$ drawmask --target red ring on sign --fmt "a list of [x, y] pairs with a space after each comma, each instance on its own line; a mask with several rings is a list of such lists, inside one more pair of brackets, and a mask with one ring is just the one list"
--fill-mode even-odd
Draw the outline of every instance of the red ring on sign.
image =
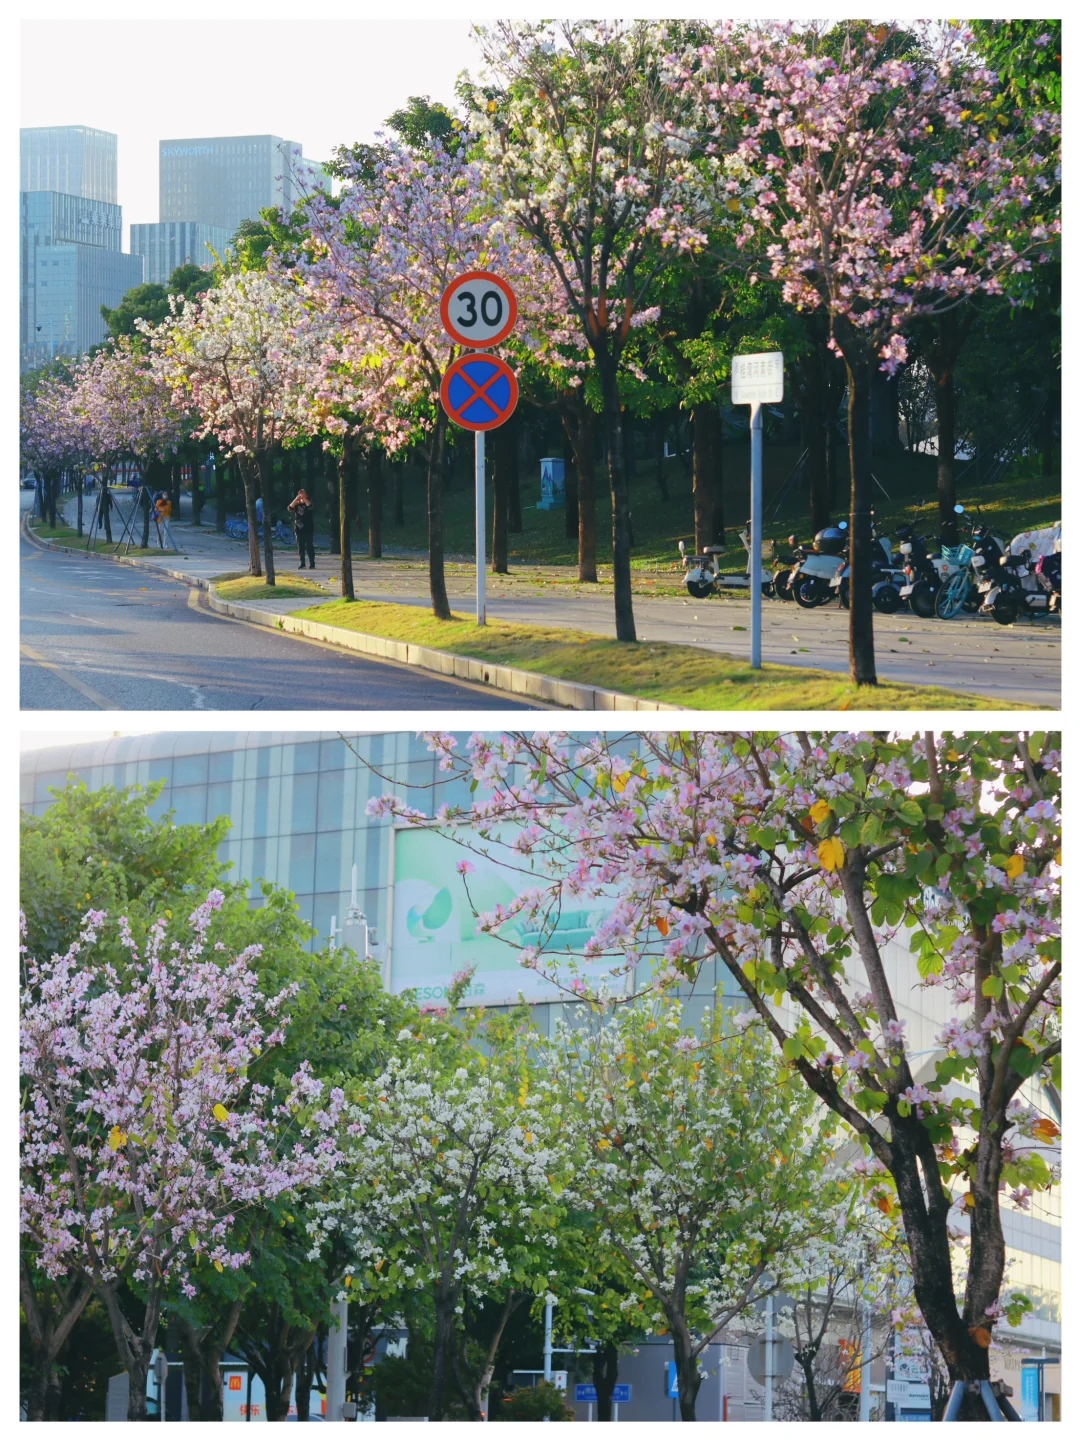
[[[444, 290], [440, 303], [440, 316], [444, 330], [455, 342], [473, 349], [485, 349], [501, 343], [512, 331], [517, 321], [517, 302], [515, 293], [507, 282], [491, 272], [479, 270], [461, 274]], [[471, 280], [482, 280], [490, 283], [500, 290], [507, 302], [508, 318], [502, 329], [489, 339], [479, 340], [454, 329], [449, 317], [449, 306], [452, 297], [463, 283]]]
[[[519, 388], [515, 372], [506, 362], [496, 356], [474, 353], [461, 357], [452, 363], [443, 376], [440, 388], [440, 398], [443, 408], [451, 421], [461, 428], [473, 431], [489, 431], [501, 425], [513, 414], [518, 402]], [[498, 412], [494, 418], [480, 422], [463, 418], [463, 413], [480, 398], [493, 410]], [[486, 393], [499, 378], [505, 378], [509, 385], [509, 403], [501, 409]], [[469, 389], [468, 396], [455, 407], [450, 403], [449, 392], [451, 382], [460, 375]], [[481, 383], [467, 375], [467, 367], [477, 364], [494, 367], [496, 372]]]

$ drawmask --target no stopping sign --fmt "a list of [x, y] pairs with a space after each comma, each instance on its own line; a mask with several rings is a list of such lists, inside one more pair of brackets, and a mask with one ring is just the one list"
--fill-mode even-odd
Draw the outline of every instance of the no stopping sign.
[[443, 327], [455, 342], [471, 348], [484, 348], [498, 344], [512, 332], [517, 318], [517, 304], [515, 295], [509, 284], [491, 272], [475, 271], [460, 276], [447, 287], [442, 296], [440, 310]]

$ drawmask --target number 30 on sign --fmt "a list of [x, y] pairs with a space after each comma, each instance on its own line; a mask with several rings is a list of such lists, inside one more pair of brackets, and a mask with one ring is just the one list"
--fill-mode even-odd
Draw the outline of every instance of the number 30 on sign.
[[507, 282], [489, 271], [467, 272], [454, 280], [444, 291], [441, 302], [441, 317], [444, 329], [455, 342], [470, 348], [485, 348], [499, 344], [513, 331], [517, 316], [517, 303], [513, 290]]

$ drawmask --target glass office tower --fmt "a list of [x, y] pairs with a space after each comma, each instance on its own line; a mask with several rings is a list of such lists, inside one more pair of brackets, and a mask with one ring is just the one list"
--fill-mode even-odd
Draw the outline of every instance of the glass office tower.
[[20, 132], [20, 190], [24, 192], [50, 191], [115, 205], [117, 201], [117, 135], [84, 126], [24, 127]]
[[145, 262], [145, 282], [165, 285], [176, 268], [188, 262], [209, 269], [214, 263], [214, 252], [222, 259], [232, 237], [226, 229], [196, 221], [164, 221], [153, 223], [132, 223], [131, 228], [131, 249], [133, 254], [142, 256]]
[[107, 328], [100, 312], [102, 304], [113, 309], [127, 291], [143, 282], [144, 258], [121, 252], [121, 206], [62, 193], [39, 191], [20, 194], [20, 368], [34, 368], [57, 356], [76, 356], [106, 338]]
[[161, 140], [159, 147], [159, 221], [196, 221], [223, 229], [231, 236], [244, 219], [257, 219], [262, 208], [278, 207], [289, 213], [309, 186], [301, 144], [270, 135]]

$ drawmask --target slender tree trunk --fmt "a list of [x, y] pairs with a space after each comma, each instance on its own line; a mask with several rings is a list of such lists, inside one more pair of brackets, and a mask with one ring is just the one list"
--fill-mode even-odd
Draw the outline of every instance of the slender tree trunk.
[[968, 306], [963, 314], [951, 310], [934, 319], [929, 341], [923, 349], [934, 383], [934, 395], [937, 418], [937, 486], [940, 532], [943, 543], [953, 545], [957, 543], [955, 472], [956, 422], [955, 369], [960, 352], [974, 321], [976, 311]]
[[237, 458], [244, 486], [246, 516], [248, 524], [249, 574], [256, 577], [262, 576], [256, 503], [259, 495], [260, 479], [254, 458], [246, 452]]
[[147, 483], [140, 487], [140, 505], [142, 513], [142, 530], [140, 546], [144, 549], [149, 548], [150, 527], [152, 504], [150, 487]]
[[666, 504], [669, 500], [669, 496], [664, 459], [667, 422], [664, 414], [660, 412], [653, 417], [650, 429], [654, 475], [660, 499]]
[[374, 445], [368, 449], [366, 471], [367, 477], [368, 513], [368, 559], [382, 558], [382, 514], [383, 492], [383, 468], [384, 452], [380, 446]]
[[394, 479], [394, 523], [397, 528], [403, 528], [405, 524], [404, 507], [404, 462], [399, 460], [393, 465]]
[[297, 1422], [310, 1422], [310, 1400], [314, 1377], [314, 1340], [297, 1365], [294, 1390], [297, 1413]]
[[435, 1298], [435, 1328], [431, 1375], [428, 1398], [428, 1421], [442, 1421], [446, 1410], [448, 1369], [455, 1328], [455, 1312], [459, 1293], [455, 1286], [445, 1292], [441, 1287]]
[[482, 1420], [487, 1410], [490, 1386], [493, 1377], [498, 1349], [510, 1318], [526, 1297], [520, 1292], [511, 1289], [504, 1304], [487, 1352], [476, 1374], [476, 1378], [467, 1396], [471, 1419]]
[[509, 487], [512, 470], [509, 453], [512, 447], [516, 450], [516, 437], [506, 433], [508, 427], [504, 425], [492, 432], [492, 485], [493, 499], [491, 565], [492, 573], [508, 574], [508, 543]]
[[450, 620], [451, 612], [445, 585], [442, 475], [446, 425], [445, 412], [440, 408], [435, 426], [431, 434], [427, 472], [428, 544], [429, 554], [429, 586], [434, 616], [442, 620]]
[[355, 438], [348, 434], [343, 437], [342, 453], [338, 463], [339, 523], [341, 566], [341, 593], [343, 598], [349, 601], [355, 600], [352, 554], [353, 497], [355, 469]]
[[815, 533], [831, 523], [832, 484], [829, 472], [828, 420], [827, 412], [828, 388], [824, 367], [832, 357], [821, 342], [797, 363], [799, 381], [799, 406], [802, 415], [808, 479], [811, 531]]
[[220, 1326], [214, 1325], [201, 1330], [182, 1318], [179, 1322], [180, 1351], [184, 1364], [184, 1379], [188, 1403], [189, 1421], [223, 1421], [223, 1394], [221, 1368], [222, 1356], [233, 1340], [242, 1307], [242, 1299], [237, 1299], [229, 1307]]
[[509, 533], [520, 534], [523, 529], [520, 486], [521, 452], [525, 437], [520, 422], [520, 412], [516, 411], [507, 424], [512, 440], [512, 454], [509, 458], [507, 493], [507, 526]]
[[192, 449], [192, 522], [194, 526], [201, 526], [201, 518], [203, 503], [203, 493], [200, 481], [200, 461], [197, 449]]
[[871, 362], [860, 356], [854, 360], [847, 360], [848, 386], [848, 425], [851, 490], [849, 524], [851, 571], [850, 578], [849, 641], [850, 675], [857, 685], [873, 685], [877, 683], [873, 637], [872, 572], [872, 493], [869, 423], [869, 385]]
[[[110, 484], [113, 473], [111, 466], [106, 466], [104, 473], [101, 498], [101, 509], [107, 544], [113, 543], [113, 538], [111, 521], [112, 499]], [[56, 480], [52, 486], [52, 506], [53, 518], [52, 523], [55, 528], [56, 522], [55, 506], [56, 502]]]
[[84, 492], [85, 488], [83, 476], [79, 473], [77, 485], [77, 534], [80, 539], [83, 535], [84, 515]]
[[288, 505], [296, 495], [293, 486], [293, 451], [282, 449], [280, 454], [281, 476], [281, 491], [283, 498], [283, 504]]
[[577, 476], [578, 543], [579, 583], [597, 583], [594, 439], [592, 412], [582, 403], [576, 406], [561, 407], [560, 412], [566, 434], [573, 451]]
[[147, 1297], [141, 1334], [135, 1334], [122, 1312], [118, 1297], [119, 1282], [114, 1280], [96, 1289], [106, 1309], [120, 1361], [129, 1376], [128, 1421], [144, 1421], [147, 1417], [147, 1380], [151, 1356], [156, 1345], [160, 1305], [160, 1294], [155, 1288]]
[[256, 453], [255, 460], [263, 501], [263, 543], [266, 584], [273, 588], [276, 584], [273, 541], [273, 487], [272, 483], [273, 465], [273, 450], [263, 450]]
[[341, 554], [340, 537], [338, 463], [331, 452], [326, 452], [327, 509], [330, 542], [330, 553], [332, 556]]
[[565, 474], [565, 494], [566, 500], [564, 512], [564, 536], [569, 539], [577, 538], [579, 531], [579, 501], [577, 464], [572, 445], [567, 445], [564, 464]]
[[182, 463], [176, 459], [171, 465], [171, 475], [172, 483], [171, 496], [173, 515], [178, 521], [180, 517], [180, 510], [182, 487]]
[[618, 1379], [619, 1357], [617, 1345], [613, 1341], [608, 1341], [598, 1347], [593, 1357], [592, 1372], [594, 1386], [597, 1396], [597, 1419], [601, 1422], [612, 1422], [612, 1400], [614, 1388]]
[[215, 468], [215, 528], [217, 532], [224, 533], [227, 517], [227, 484], [232, 480], [232, 468], [236, 462], [230, 460], [226, 461], [219, 454]]
[[637, 641], [633, 612], [630, 558], [631, 549], [629, 499], [625, 464], [623, 423], [616, 361], [605, 355], [600, 369], [604, 403], [604, 421], [609, 479], [612, 501], [612, 532], [615, 622], [617, 639], [628, 643]]
[[804, 1359], [797, 1357], [800, 1367], [803, 1372], [806, 1389], [810, 1422], [821, 1422], [823, 1417], [817, 1393], [814, 1370], [814, 1356], [808, 1356]]
[[695, 553], [702, 554], [705, 546], [719, 543], [714, 531], [716, 501], [714, 490], [716, 423], [715, 409], [712, 402], [704, 402], [694, 408], [691, 419], [693, 438], [693, 495], [695, 538]]
[[31, 1383], [27, 1397], [27, 1417], [30, 1421], [60, 1418], [55, 1414], [56, 1382], [55, 1364], [73, 1329], [91, 1297], [92, 1291], [80, 1278], [72, 1278], [59, 1297], [59, 1306], [45, 1313], [38, 1303], [29, 1262], [24, 1255], [20, 1265], [20, 1295], [29, 1343], [21, 1357], [23, 1365], [31, 1370]]
[[680, 1307], [676, 1306], [670, 1308], [665, 1306], [665, 1313], [673, 1343], [679, 1394], [678, 1399], [681, 1421], [686, 1422], [696, 1421], [696, 1400], [701, 1382], [697, 1359], [685, 1315]]

